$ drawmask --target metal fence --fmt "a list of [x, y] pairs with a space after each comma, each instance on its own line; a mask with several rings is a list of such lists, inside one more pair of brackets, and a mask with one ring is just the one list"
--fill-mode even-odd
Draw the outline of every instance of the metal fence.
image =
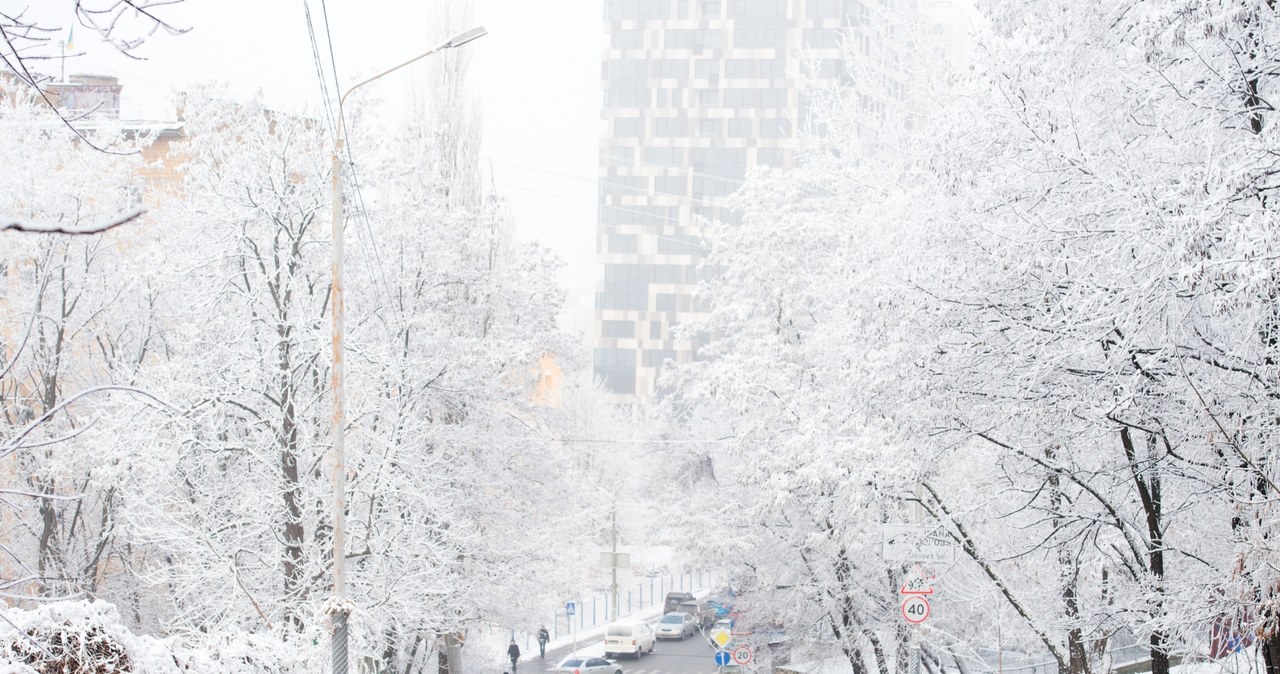
[[[662, 604], [668, 592], [684, 591], [693, 592], [710, 588], [713, 582], [713, 576], [709, 571], [672, 574], [657, 574], [644, 581], [624, 587], [619, 587], [618, 614], [619, 619]], [[552, 617], [548, 624], [552, 639], [575, 632], [579, 632], [603, 625], [613, 620], [612, 593], [608, 590], [601, 590], [567, 600], [575, 604], [575, 615], [567, 616], [563, 605]], [[523, 643], [522, 649], [536, 648], [535, 632], [528, 632], [512, 637]]]

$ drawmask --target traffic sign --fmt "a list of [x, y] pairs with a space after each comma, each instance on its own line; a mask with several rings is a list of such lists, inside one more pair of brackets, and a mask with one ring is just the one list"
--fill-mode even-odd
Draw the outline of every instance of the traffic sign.
[[735, 648], [732, 653], [733, 661], [739, 665], [746, 665], [751, 661], [752, 653], [750, 648], [745, 645], [740, 645]]
[[901, 613], [903, 617], [908, 623], [915, 624], [920, 624], [926, 621], [930, 614], [931, 610], [930, 605], [925, 597], [920, 595], [909, 595], [903, 601], [901, 605]]
[[931, 595], [935, 592], [928, 580], [917, 572], [906, 578], [900, 590], [900, 594], [907, 595]]
[[946, 531], [940, 528], [895, 524], [882, 524], [882, 556], [885, 561], [906, 561], [940, 563], [949, 563], [954, 560], [955, 542]]
[[575, 609], [576, 607], [574, 602], [570, 601], [565, 604], [565, 612], [567, 616], [571, 616], [575, 615]]
[[710, 632], [710, 639], [722, 648], [731, 640], [732, 636], [731, 630], [721, 627], [717, 627]]
[[719, 666], [724, 666], [730, 664], [731, 656], [728, 651], [722, 649], [715, 652], [715, 663]]

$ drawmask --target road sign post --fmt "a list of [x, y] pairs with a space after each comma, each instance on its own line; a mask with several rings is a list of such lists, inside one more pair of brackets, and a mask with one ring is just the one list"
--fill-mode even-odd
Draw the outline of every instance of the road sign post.
[[569, 624], [569, 628], [571, 632], [572, 644], [572, 649], [571, 653], [576, 653], [576, 630], [573, 623], [573, 617], [576, 611], [576, 605], [574, 601], [570, 601], [565, 603], [565, 611]]

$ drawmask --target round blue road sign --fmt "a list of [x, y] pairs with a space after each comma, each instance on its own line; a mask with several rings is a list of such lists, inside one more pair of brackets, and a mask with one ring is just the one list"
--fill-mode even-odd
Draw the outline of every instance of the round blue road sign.
[[719, 666], [728, 665], [731, 661], [731, 654], [727, 651], [722, 649], [717, 651], [715, 654], [715, 663]]

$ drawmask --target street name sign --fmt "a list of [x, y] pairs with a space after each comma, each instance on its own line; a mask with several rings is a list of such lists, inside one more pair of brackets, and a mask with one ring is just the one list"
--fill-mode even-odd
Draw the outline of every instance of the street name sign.
[[615, 553], [608, 551], [602, 551], [600, 554], [600, 568], [628, 568], [631, 566], [630, 553]]
[[916, 625], [923, 623], [927, 620], [931, 612], [931, 608], [927, 600], [924, 596], [918, 595], [909, 595], [903, 601], [901, 605], [901, 613], [904, 619], [909, 623]]
[[938, 528], [896, 524], [882, 524], [882, 556], [885, 561], [903, 561], [937, 563], [949, 563], [954, 560], [955, 544], [945, 530]]

